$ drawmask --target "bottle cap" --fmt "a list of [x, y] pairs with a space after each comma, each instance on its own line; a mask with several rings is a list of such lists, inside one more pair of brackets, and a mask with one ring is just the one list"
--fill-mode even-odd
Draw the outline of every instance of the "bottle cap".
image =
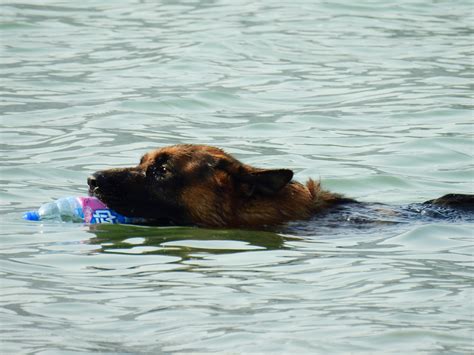
[[23, 217], [26, 220], [34, 221], [38, 221], [40, 220], [40, 216], [38, 212], [36, 211], [29, 211], [24, 214]]

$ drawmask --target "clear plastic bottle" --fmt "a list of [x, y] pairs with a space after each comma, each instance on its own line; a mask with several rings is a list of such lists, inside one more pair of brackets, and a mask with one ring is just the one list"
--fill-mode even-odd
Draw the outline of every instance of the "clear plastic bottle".
[[52, 202], [44, 204], [36, 211], [29, 211], [24, 214], [24, 219], [32, 221], [39, 221], [48, 220], [68, 222], [79, 222], [92, 224], [103, 223], [115, 224], [119, 223], [124, 224], [132, 224], [143, 223], [146, 221], [141, 218], [134, 218], [126, 217], [110, 209], [103, 203], [95, 197], [64, 197]]

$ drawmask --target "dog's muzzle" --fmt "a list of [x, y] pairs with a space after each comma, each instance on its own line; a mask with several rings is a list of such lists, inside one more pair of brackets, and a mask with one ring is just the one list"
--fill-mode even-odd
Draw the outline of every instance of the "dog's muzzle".
[[96, 194], [99, 190], [99, 186], [98, 179], [100, 178], [99, 173], [95, 173], [93, 174], [87, 178], [87, 183], [89, 187], [89, 194], [92, 195]]

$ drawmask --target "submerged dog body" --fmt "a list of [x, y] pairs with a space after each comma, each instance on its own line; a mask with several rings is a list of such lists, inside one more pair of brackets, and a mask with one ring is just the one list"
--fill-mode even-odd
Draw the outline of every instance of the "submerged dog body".
[[[260, 169], [242, 163], [219, 148], [202, 145], [176, 145], [159, 149], [145, 154], [137, 166], [128, 168], [106, 170], [97, 172], [88, 178], [89, 193], [99, 198], [111, 208], [124, 215], [132, 217], [142, 217], [155, 224], [191, 225], [211, 227], [234, 227], [257, 228], [282, 224], [289, 221], [308, 219], [314, 215], [339, 205], [358, 202], [338, 194], [323, 190], [320, 184], [310, 179], [305, 185], [292, 180], [293, 172], [287, 169]], [[466, 195], [452, 195], [434, 201], [448, 205], [461, 199], [459, 206], [472, 205], [473, 197]]]

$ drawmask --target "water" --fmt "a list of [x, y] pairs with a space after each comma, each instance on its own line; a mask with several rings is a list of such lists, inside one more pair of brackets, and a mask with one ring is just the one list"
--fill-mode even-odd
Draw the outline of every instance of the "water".
[[1, 72], [2, 95], [0, 195], [1, 241], [1, 351], [6, 354], [147, 353], [211, 352], [224, 353], [469, 353], [473, 351], [472, 225], [465, 223], [411, 223], [398, 226], [290, 229], [283, 233], [118, 226], [84, 226], [79, 224], [29, 223], [20, 219], [22, 213], [60, 196], [86, 194], [86, 176], [99, 169], [136, 164], [141, 154], [152, 148], [177, 143], [202, 143], [220, 146], [247, 163], [265, 167], [293, 168], [297, 179], [320, 178], [326, 187], [365, 201], [399, 204], [424, 201], [451, 192], [469, 193], [473, 191], [472, 124], [472, 3], [468, 1], [365, 1], [358, 4], [341, 1], [220, 2], [216, 1], [20, 1], [2, 1]]

